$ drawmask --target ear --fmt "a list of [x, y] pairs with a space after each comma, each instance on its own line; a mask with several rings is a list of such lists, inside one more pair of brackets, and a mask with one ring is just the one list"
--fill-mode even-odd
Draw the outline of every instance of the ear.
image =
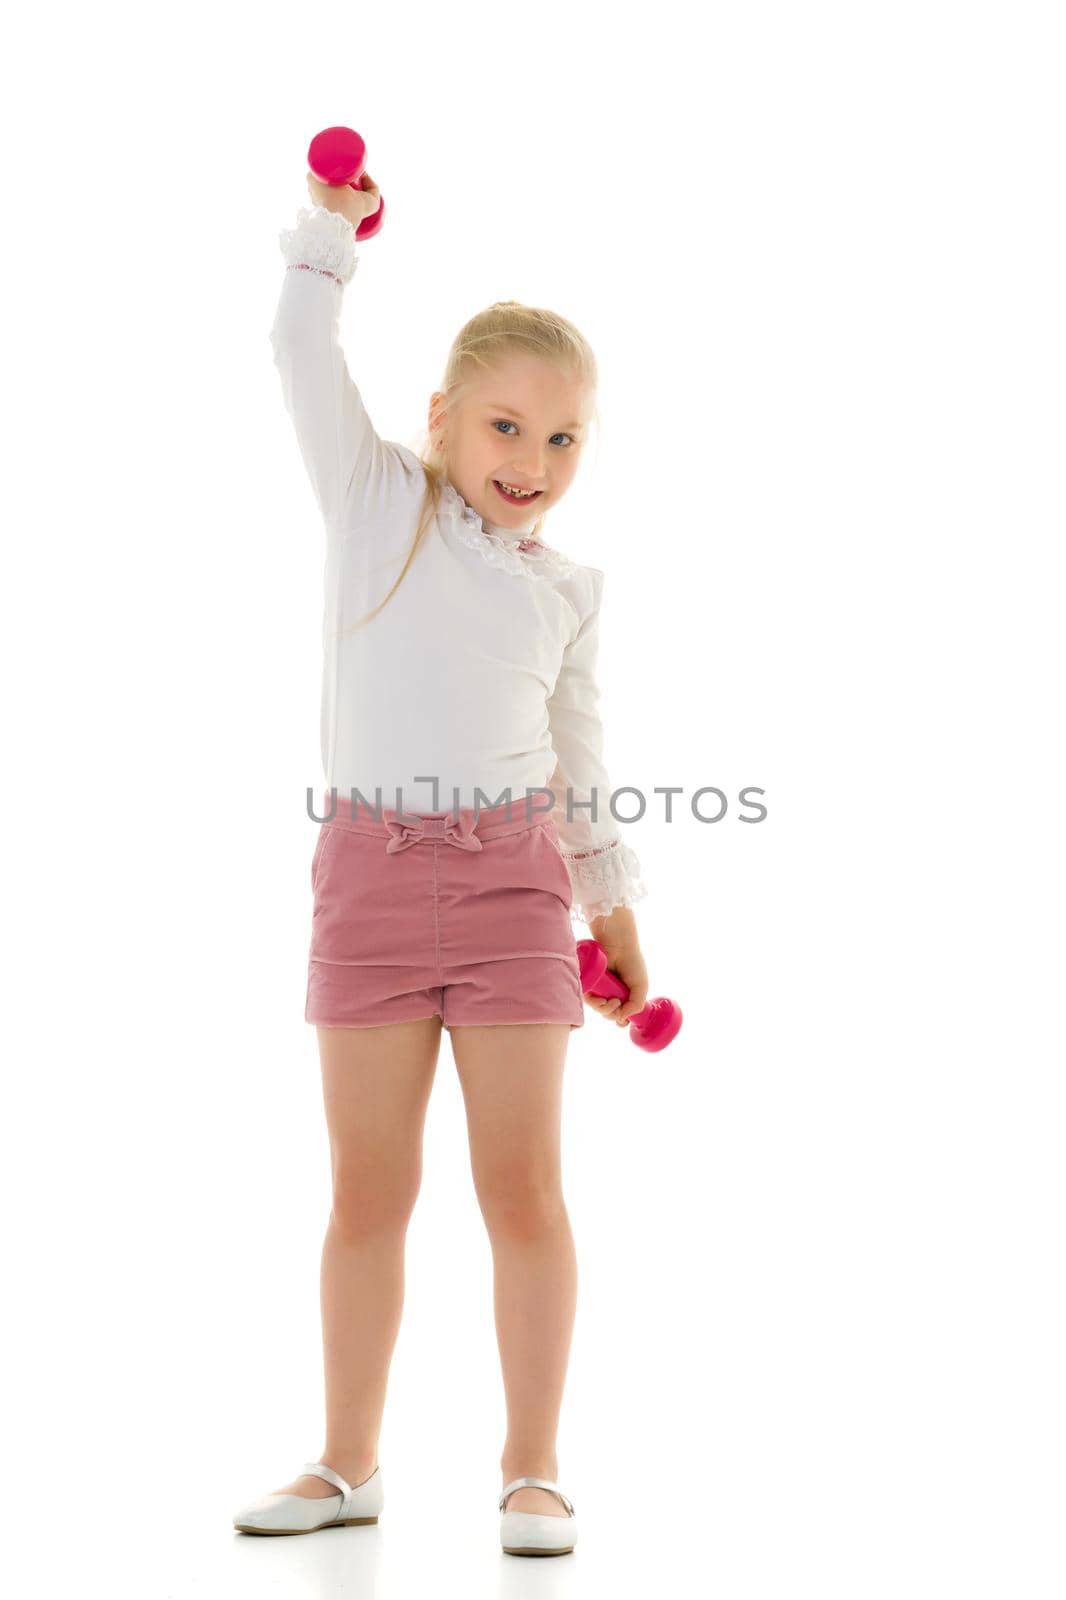
[[446, 409], [444, 405], [444, 394], [440, 391], [434, 391], [430, 399], [428, 414], [428, 430], [431, 436], [444, 423], [446, 416]]

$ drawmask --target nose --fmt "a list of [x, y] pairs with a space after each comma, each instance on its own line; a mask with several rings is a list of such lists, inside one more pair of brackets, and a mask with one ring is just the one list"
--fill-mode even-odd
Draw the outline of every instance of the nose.
[[537, 487], [544, 477], [545, 457], [543, 446], [535, 450], [531, 447], [525, 452], [520, 460], [517, 470], [523, 481]]

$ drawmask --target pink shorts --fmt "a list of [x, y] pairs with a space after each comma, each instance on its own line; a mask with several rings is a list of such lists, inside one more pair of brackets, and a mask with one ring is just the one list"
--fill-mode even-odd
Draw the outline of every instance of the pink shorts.
[[[553, 1022], [582, 1027], [585, 1013], [571, 912], [572, 888], [553, 820], [522, 797], [501, 806], [418, 814], [368, 806], [337, 794], [335, 816], [320, 825], [311, 868], [313, 907], [305, 1021], [325, 1027], [375, 1026], [439, 1015], [444, 1026]], [[328, 794], [320, 812], [330, 815]]]

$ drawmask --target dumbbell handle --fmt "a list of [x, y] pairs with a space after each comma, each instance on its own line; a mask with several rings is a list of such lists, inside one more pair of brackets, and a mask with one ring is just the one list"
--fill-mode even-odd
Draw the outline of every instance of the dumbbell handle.
[[[630, 991], [627, 985], [613, 972], [609, 968], [605, 968], [604, 973], [590, 985], [584, 986], [584, 992], [591, 993], [599, 997], [627, 999]], [[633, 1013], [634, 1020], [641, 1014]]]

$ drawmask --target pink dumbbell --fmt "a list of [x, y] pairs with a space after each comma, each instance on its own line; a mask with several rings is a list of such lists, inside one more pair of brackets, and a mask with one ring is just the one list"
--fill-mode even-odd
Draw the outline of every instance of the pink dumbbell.
[[[628, 1019], [630, 1037], [634, 1044], [647, 1051], [657, 1051], [666, 1047], [676, 1036], [682, 1024], [682, 1012], [676, 1002], [662, 996], [648, 1001], [643, 1008]], [[606, 952], [596, 940], [585, 939], [576, 942], [582, 992], [602, 997], [628, 998], [629, 988], [614, 974], [608, 970]]]
[[[334, 186], [346, 184], [357, 190], [362, 190], [361, 176], [366, 164], [366, 148], [364, 140], [355, 130], [344, 126], [333, 126], [320, 131], [312, 140], [308, 148], [307, 161], [308, 167], [321, 182]], [[360, 241], [376, 234], [383, 225], [385, 205], [383, 196], [377, 211], [364, 219], [355, 230], [355, 238]]]

